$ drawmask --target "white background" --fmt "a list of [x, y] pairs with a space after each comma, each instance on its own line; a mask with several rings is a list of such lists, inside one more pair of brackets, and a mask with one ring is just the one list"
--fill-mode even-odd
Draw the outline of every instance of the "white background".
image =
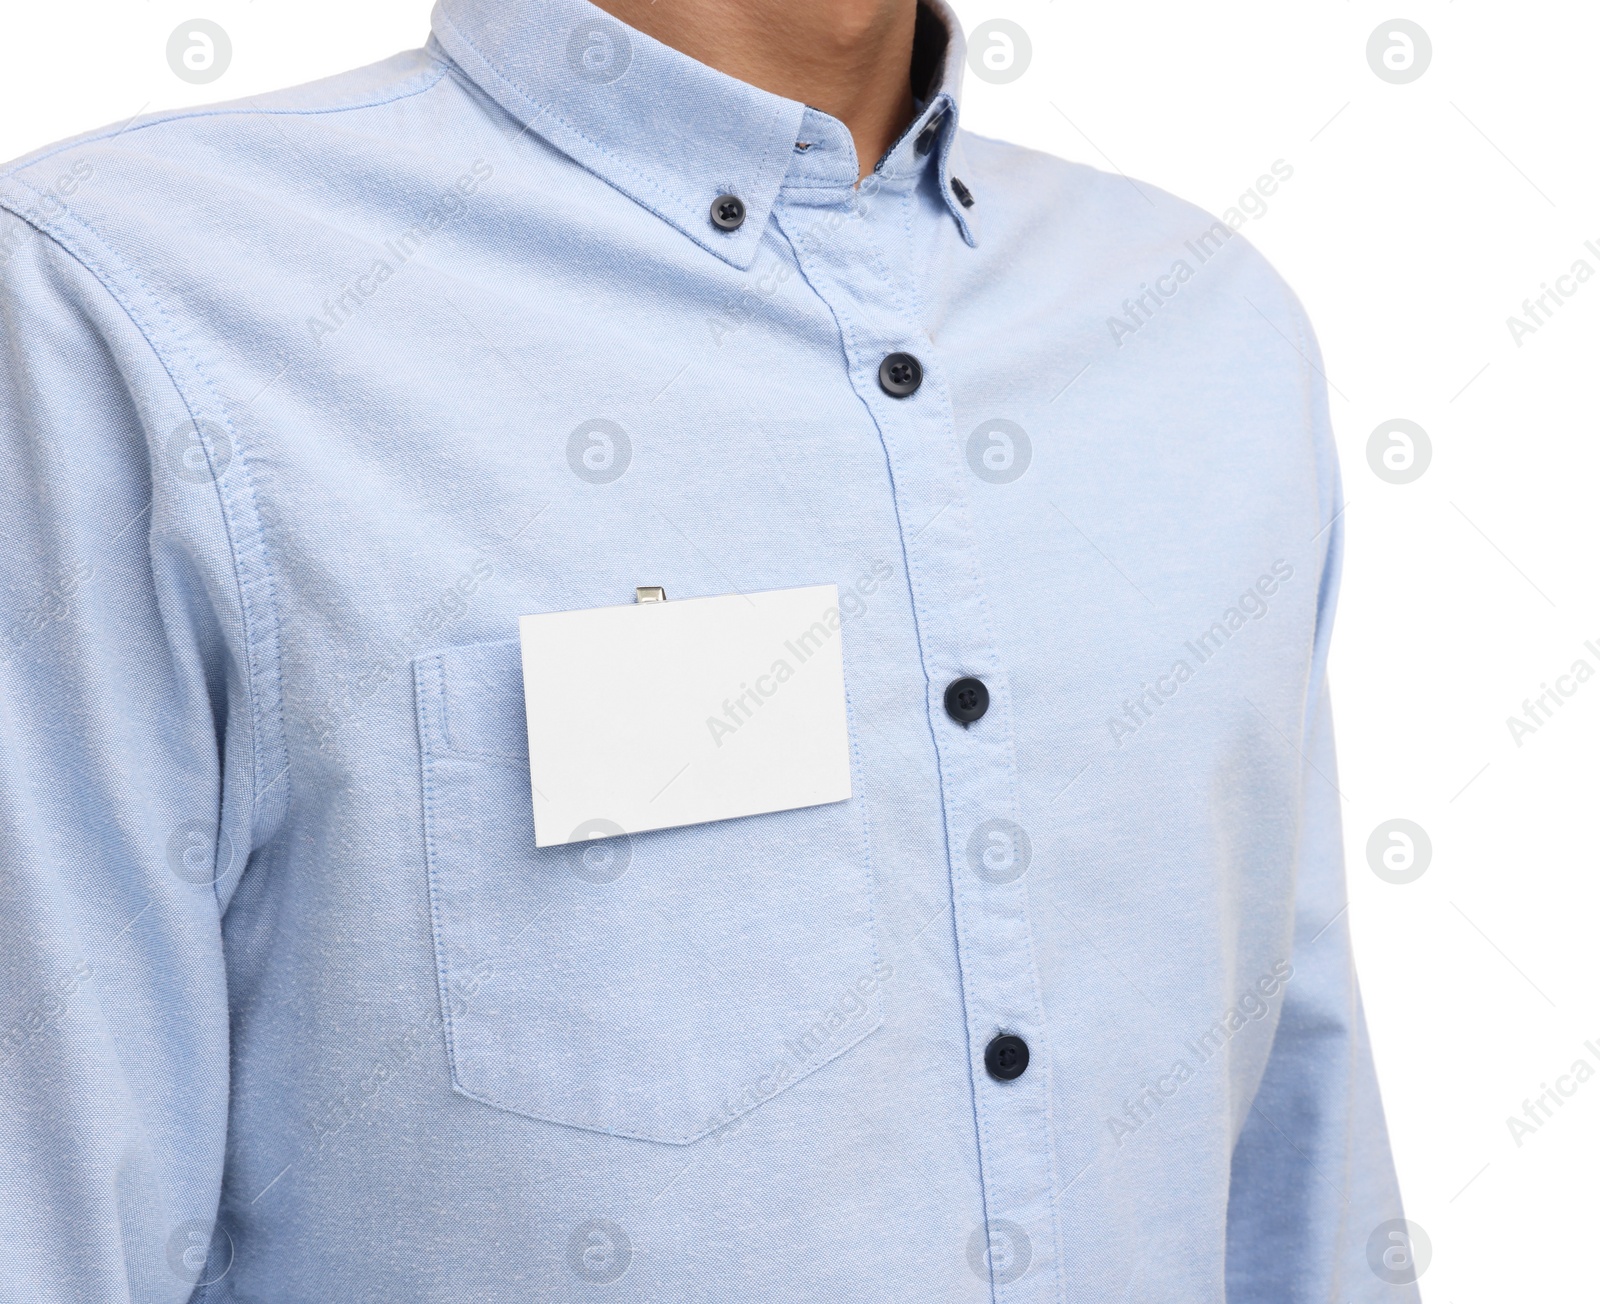
[[[1518, 348], [1506, 319], [1580, 257], [1600, 272], [1600, 191], [1595, 170], [1600, 88], [1591, 65], [1600, 12], [1576, 1], [1498, 5], [1412, 0], [1399, 10], [1363, 1], [1097, 4], [1020, 0], [1005, 6], [958, 3], [967, 30], [992, 17], [1014, 20], [1031, 35], [1033, 60], [1020, 78], [997, 86], [967, 75], [967, 126], [1153, 183], [1221, 213], [1281, 158], [1294, 175], [1244, 229], [1303, 297], [1322, 340], [1347, 488], [1347, 561], [1333, 668], [1353, 928], [1407, 1213], [1433, 1241], [1422, 1290], [1430, 1304], [1600, 1298], [1593, 1246], [1600, 1203], [1600, 1078], [1588, 1083], [1518, 1148], [1505, 1121], [1581, 1057], [1600, 1070], [1600, 997], [1594, 967], [1600, 920], [1594, 829], [1599, 677], [1518, 748], [1504, 721], [1581, 656], [1600, 671], [1600, 608], [1594, 578], [1595, 396], [1600, 277]], [[0, 84], [0, 158], [155, 109], [247, 96], [373, 61], [425, 39], [428, 0], [63, 0], [6, 8], [7, 75]], [[191, 87], [170, 72], [164, 50], [175, 26], [198, 16], [220, 22], [233, 40], [233, 63], [217, 83]], [[1386, 484], [1368, 468], [1366, 442], [1377, 424], [1399, 416], [1421, 424], [1433, 440], [1432, 464], [1413, 484]], [[1382, 882], [1366, 864], [1368, 834], [1394, 816], [1421, 823], [1434, 843], [1428, 871], [1406, 886]], [[1428, 71], [1407, 86], [1381, 81], [1366, 62], [1368, 35], [1396, 15], [1423, 25], [1434, 45]]]

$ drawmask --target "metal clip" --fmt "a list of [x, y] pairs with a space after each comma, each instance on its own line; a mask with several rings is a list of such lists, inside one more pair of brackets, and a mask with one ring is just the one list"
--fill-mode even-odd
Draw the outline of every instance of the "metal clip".
[[655, 603], [667, 601], [664, 588], [660, 586], [636, 586], [636, 603]]

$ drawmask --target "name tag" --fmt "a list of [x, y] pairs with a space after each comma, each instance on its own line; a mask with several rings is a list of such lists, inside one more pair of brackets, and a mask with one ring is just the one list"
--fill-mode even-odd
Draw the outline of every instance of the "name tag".
[[536, 846], [543, 847], [849, 800], [851, 784], [837, 587], [831, 584], [773, 591], [632, 604], [519, 618]]

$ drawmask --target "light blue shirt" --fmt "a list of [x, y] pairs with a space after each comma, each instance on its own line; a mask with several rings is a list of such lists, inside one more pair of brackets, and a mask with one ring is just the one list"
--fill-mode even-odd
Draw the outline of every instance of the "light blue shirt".
[[[1406, 1300], [1387, 1223], [1402, 1217], [1350, 954], [1325, 663], [1338, 569], [1340, 497], [1317, 350], [1297, 302], [1242, 235], [1154, 188], [958, 130], [961, 34], [926, 23], [919, 115], [864, 184], [841, 122], [713, 71], [571, 0], [441, 0], [428, 48], [298, 90], [148, 119], [39, 152], [0, 176], [0, 428], [5, 574], [0, 597], [0, 912], [0, 1238], [5, 1301], [273, 1303], [604, 1300], [883, 1304]], [[517, 616], [630, 602], [639, 584], [676, 598], [837, 583], [855, 794], [848, 802], [540, 851], [533, 844]], [[966, 726], [945, 711], [945, 686], [964, 675], [985, 681], [989, 711]], [[1002, 1033], [1030, 1048], [1021, 1077], [991, 1077], [984, 1051]], [[891, 352], [920, 361], [921, 388], [895, 398], [878, 377]], [[719, 196], [742, 200], [742, 224], [712, 220]]]

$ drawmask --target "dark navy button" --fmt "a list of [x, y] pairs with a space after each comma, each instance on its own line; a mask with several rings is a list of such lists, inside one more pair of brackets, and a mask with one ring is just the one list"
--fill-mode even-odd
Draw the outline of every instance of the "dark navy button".
[[923, 373], [921, 364], [915, 356], [904, 352], [895, 352], [887, 355], [881, 362], [878, 377], [881, 388], [888, 394], [897, 398], [908, 397], [917, 391], [922, 381]]
[[1020, 1037], [1013, 1034], [1002, 1034], [995, 1037], [987, 1046], [984, 1057], [986, 1069], [990, 1076], [1001, 1081], [1011, 1081], [1021, 1076], [1027, 1069], [1030, 1055], [1027, 1043]]
[[965, 208], [970, 208], [974, 205], [975, 200], [970, 190], [959, 178], [951, 177], [950, 184], [952, 190], [960, 204]]
[[944, 704], [948, 714], [965, 727], [979, 719], [986, 713], [989, 703], [989, 694], [985, 684], [978, 678], [964, 677], [951, 682], [945, 691]]
[[711, 220], [720, 230], [733, 231], [739, 228], [745, 219], [746, 209], [744, 202], [736, 196], [729, 194], [719, 195], [713, 202], [710, 211]]
[[915, 143], [915, 151], [918, 156], [925, 156], [931, 151], [938, 138], [940, 128], [943, 121], [943, 115], [941, 114], [930, 120], [917, 137]]

